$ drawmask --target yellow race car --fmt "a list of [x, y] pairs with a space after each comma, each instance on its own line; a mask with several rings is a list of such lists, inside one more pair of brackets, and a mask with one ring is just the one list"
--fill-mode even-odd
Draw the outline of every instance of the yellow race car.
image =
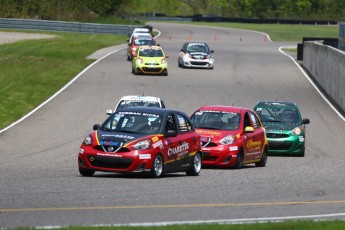
[[141, 46], [137, 49], [136, 56], [133, 57], [132, 62], [132, 73], [137, 74], [145, 74], [162, 75], [167, 76], [168, 74], [168, 66], [167, 59], [169, 56], [164, 54], [164, 53], [163, 49], [159, 46]]

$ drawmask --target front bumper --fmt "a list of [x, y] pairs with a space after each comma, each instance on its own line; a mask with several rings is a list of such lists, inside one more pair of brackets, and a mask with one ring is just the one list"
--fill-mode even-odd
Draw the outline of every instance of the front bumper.
[[156, 75], [163, 74], [167, 74], [168, 72], [167, 65], [149, 65], [143, 64], [145, 65], [140, 65], [135, 67], [135, 69], [136, 73], [145, 74], [158, 74]]
[[269, 149], [268, 147], [268, 153], [271, 155], [300, 155], [304, 153], [305, 149], [305, 137], [303, 136], [290, 136], [286, 138], [268, 138], [267, 137]]
[[234, 145], [222, 145], [220, 146], [212, 147], [208, 147], [202, 148], [202, 152], [203, 156], [202, 161], [202, 165], [207, 166], [231, 167], [235, 165], [237, 159], [238, 151], [238, 146]]
[[205, 68], [210, 69], [214, 67], [214, 59], [199, 59], [183, 58], [183, 66], [189, 68]]
[[153, 158], [152, 154], [145, 150], [129, 152], [121, 153], [114, 153], [94, 151], [94, 149], [90, 148], [81, 148], [78, 155], [78, 165], [83, 168], [97, 171], [114, 172], [141, 172], [150, 171], [152, 167], [153, 162]]

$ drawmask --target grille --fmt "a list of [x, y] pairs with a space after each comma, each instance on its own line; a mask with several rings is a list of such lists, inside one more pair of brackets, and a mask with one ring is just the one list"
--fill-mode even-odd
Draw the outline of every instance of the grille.
[[269, 150], [287, 150], [291, 147], [292, 143], [286, 142], [269, 142], [268, 144], [269, 146]]
[[286, 138], [290, 136], [286, 134], [272, 133], [268, 133], [266, 134], [267, 138]]
[[[208, 145], [206, 145], [208, 142], [202, 142], [202, 145], [203, 147], [216, 147], [217, 146], [217, 144], [213, 142], [211, 142]], [[205, 146], [206, 145], [206, 146]]]
[[208, 64], [208, 62], [196, 62], [192, 61], [190, 62], [192, 65], [196, 65], [203, 66]]
[[[117, 153], [130, 152], [130, 150], [126, 148], [122, 148], [124, 147], [120, 148], [117, 152]], [[94, 149], [100, 151], [104, 152], [104, 148], [103, 150], [102, 146], [98, 145], [99, 146], [95, 146]], [[108, 147], [109, 146], [103, 146], [107, 151]], [[116, 149], [119, 147], [113, 147]]]
[[143, 71], [148, 72], [157, 72], [158, 73], [162, 71], [162, 68], [158, 68], [157, 66], [157, 68], [153, 68], [143, 67], [143, 69], [142, 67]]
[[88, 159], [91, 165], [96, 167], [100, 167], [116, 169], [125, 169], [129, 167], [131, 165], [132, 161], [131, 159], [123, 159], [108, 157], [90, 156], [89, 155]]

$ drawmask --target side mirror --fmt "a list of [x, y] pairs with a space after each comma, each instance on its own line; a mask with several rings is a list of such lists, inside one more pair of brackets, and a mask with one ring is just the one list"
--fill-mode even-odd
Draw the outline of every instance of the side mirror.
[[214, 53], [214, 50], [211, 50], [211, 53]]
[[309, 124], [310, 122], [311, 121], [307, 118], [305, 118], [302, 120], [302, 124]]
[[166, 134], [166, 137], [176, 137], [177, 135], [177, 131], [175, 130], [168, 130]]
[[245, 127], [245, 133], [253, 133], [254, 132], [254, 128], [250, 126], [246, 126], [248, 127]]
[[93, 127], [93, 130], [97, 130], [101, 127], [100, 126], [99, 124], [95, 124]]
[[165, 55], [165, 58], [169, 58], [169, 55]]
[[108, 115], [110, 115], [114, 112], [110, 109], [106, 111], [107, 116]]

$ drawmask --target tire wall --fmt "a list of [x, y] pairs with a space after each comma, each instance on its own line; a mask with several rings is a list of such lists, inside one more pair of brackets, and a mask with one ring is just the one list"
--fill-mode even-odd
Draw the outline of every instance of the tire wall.
[[343, 111], [345, 111], [345, 52], [332, 47], [328, 46], [315, 42], [304, 42], [303, 53], [303, 67], [311, 74], [313, 78], [317, 83], [328, 95], [339, 108]]

